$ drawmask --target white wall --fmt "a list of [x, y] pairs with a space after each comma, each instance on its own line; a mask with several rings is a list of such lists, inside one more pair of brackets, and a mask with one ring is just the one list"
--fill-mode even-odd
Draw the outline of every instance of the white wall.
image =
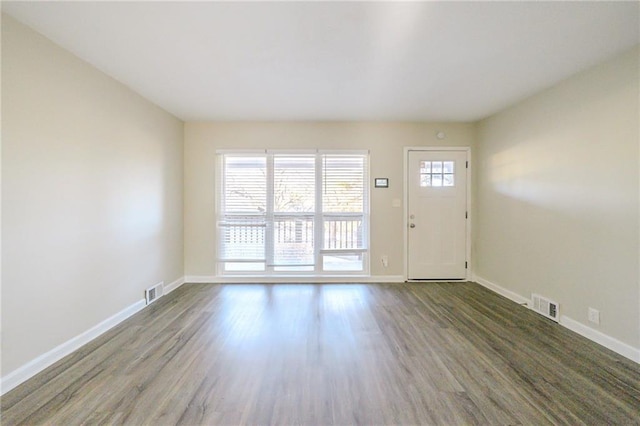
[[[640, 348], [639, 203], [639, 160], [640, 121], [639, 52], [638, 48], [571, 78], [552, 88], [479, 123], [476, 160], [475, 272], [481, 278], [527, 298], [535, 291], [560, 303], [561, 314], [635, 348]], [[587, 322], [587, 307], [600, 309], [601, 323], [598, 327]]]
[[[391, 207], [394, 199], [403, 200], [403, 146], [473, 146], [474, 126], [470, 124], [430, 123], [338, 123], [185, 123], [185, 275], [190, 276], [200, 276], [209, 277], [215, 275], [216, 250], [215, 203], [215, 162], [217, 149], [370, 149], [370, 178], [385, 177], [390, 178], [390, 189], [371, 189], [371, 275], [376, 276], [403, 276], [403, 209]], [[383, 268], [379, 258], [385, 254], [389, 256], [389, 268]], [[446, 132], [447, 138], [441, 141], [436, 138], [437, 129]]]
[[4, 376], [142, 299], [146, 288], [162, 280], [169, 283], [183, 276], [183, 168], [183, 123], [142, 98], [127, 88], [11, 18], [2, 16], [2, 372]]

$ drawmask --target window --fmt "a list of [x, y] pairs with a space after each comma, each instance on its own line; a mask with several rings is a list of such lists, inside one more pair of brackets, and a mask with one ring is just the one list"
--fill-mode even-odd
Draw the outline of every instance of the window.
[[219, 242], [218, 257], [221, 274], [306, 274], [310, 275], [364, 273], [368, 270], [368, 221], [367, 154], [347, 152], [313, 153], [292, 151], [286, 153], [268, 152], [256, 154], [239, 152], [221, 154], [221, 180], [218, 225]]
[[454, 186], [454, 169], [455, 161], [420, 161], [420, 187], [449, 187]]

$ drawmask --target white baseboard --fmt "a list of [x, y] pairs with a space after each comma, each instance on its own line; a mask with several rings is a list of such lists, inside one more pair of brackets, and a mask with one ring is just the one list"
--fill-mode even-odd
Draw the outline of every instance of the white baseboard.
[[[61, 359], [99, 336], [141, 310], [146, 306], [144, 298], [96, 325], [90, 329], [54, 348], [8, 374], [0, 379], [0, 395], [4, 394], [53, 364]], [[182, 277], [177, 280], [165, 286], [164, 293], [166, 294], [178, 288], [185, 282], [184, 277]]]
[[182, 277], [164, 287], [164, 294], [167, 294], [175, 290], [181, 286], [185, 283], [185, 277]]
[[473, 281], [492, 291], [501, 295], [519, 304], [527, 304], [531, 299], [522, 296], [514, 292], [504, 288], [485, 279], [476, 275], [473, 276]]
[[640, 350], [629, 345], [601, 332], [585, 325], [569, 317], [562, 315], [560, 318], [560, 324], [582, 336], [599, 344], [621, 355], [638, 363], [640, 363]]
[[[585, 325], [569, 317], [562, 315], [560, 318], [559, 324], [572, 331], [617, 353], [635, 362], [640, 363], [640, 349], [634, 347], [592, 328]], [[473, 281], [519, 304], [528, 304], [529, 299], [478, 276], [474, 274]]]
[[189, 275], [184, 278], [185, 283], [281, 283], [399, 283], [404, 282], [404, 277], [400, 275], [386, 276], [357, 276], [353, 275], [345, 276], [326, 276], [322, 277], [316, 276], [270, 276], [266, 277], [244, 276], [203, 276]]
[[8, 374], [0, 379], [1, 395], [14, 388], [43, 370], [102, 334], [144, 308], [146, 300], [142, 299], [119, 312], [88, 330], [36, 358]]

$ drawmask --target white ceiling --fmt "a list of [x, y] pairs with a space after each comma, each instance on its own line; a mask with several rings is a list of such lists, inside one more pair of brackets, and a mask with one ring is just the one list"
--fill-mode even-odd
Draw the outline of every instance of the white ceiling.
[[2, 2], [3, 11], [31, 27], [185, 121], [214, 120], [394, 120], [471, 121], [478, 120], [639, 43], [640, 2], [200, 2], [49, 2]]

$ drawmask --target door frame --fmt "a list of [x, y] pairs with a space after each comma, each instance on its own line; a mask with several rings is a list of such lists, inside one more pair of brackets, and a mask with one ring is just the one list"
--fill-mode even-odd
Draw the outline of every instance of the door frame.
[[404, 262], [403, 275], [404, 281], [421, 282], [430, 280], [408, 280], [408, 215], [409, 190], [408, 183], [408, 156], [410, 151], [435, 151], [442, 152], [453, 151], [458, 152], [462, 151], [466, 152], [466, 160], [468, 164], [466, 176], [466, 209], [467, 213], [466, 230], [466, 257], [467, 267], [465, 276], [465, 280], [468, 281], [472, 279], [471, 242], [472, 210], [471, 199], [472, 201], [472, 172], [471, 149], [469, 146], [454, 146], [450, 147], [436, 146], [412, 146], [403, 148], [403, 192], [404, 198], [403, 215], [403, 256]]

